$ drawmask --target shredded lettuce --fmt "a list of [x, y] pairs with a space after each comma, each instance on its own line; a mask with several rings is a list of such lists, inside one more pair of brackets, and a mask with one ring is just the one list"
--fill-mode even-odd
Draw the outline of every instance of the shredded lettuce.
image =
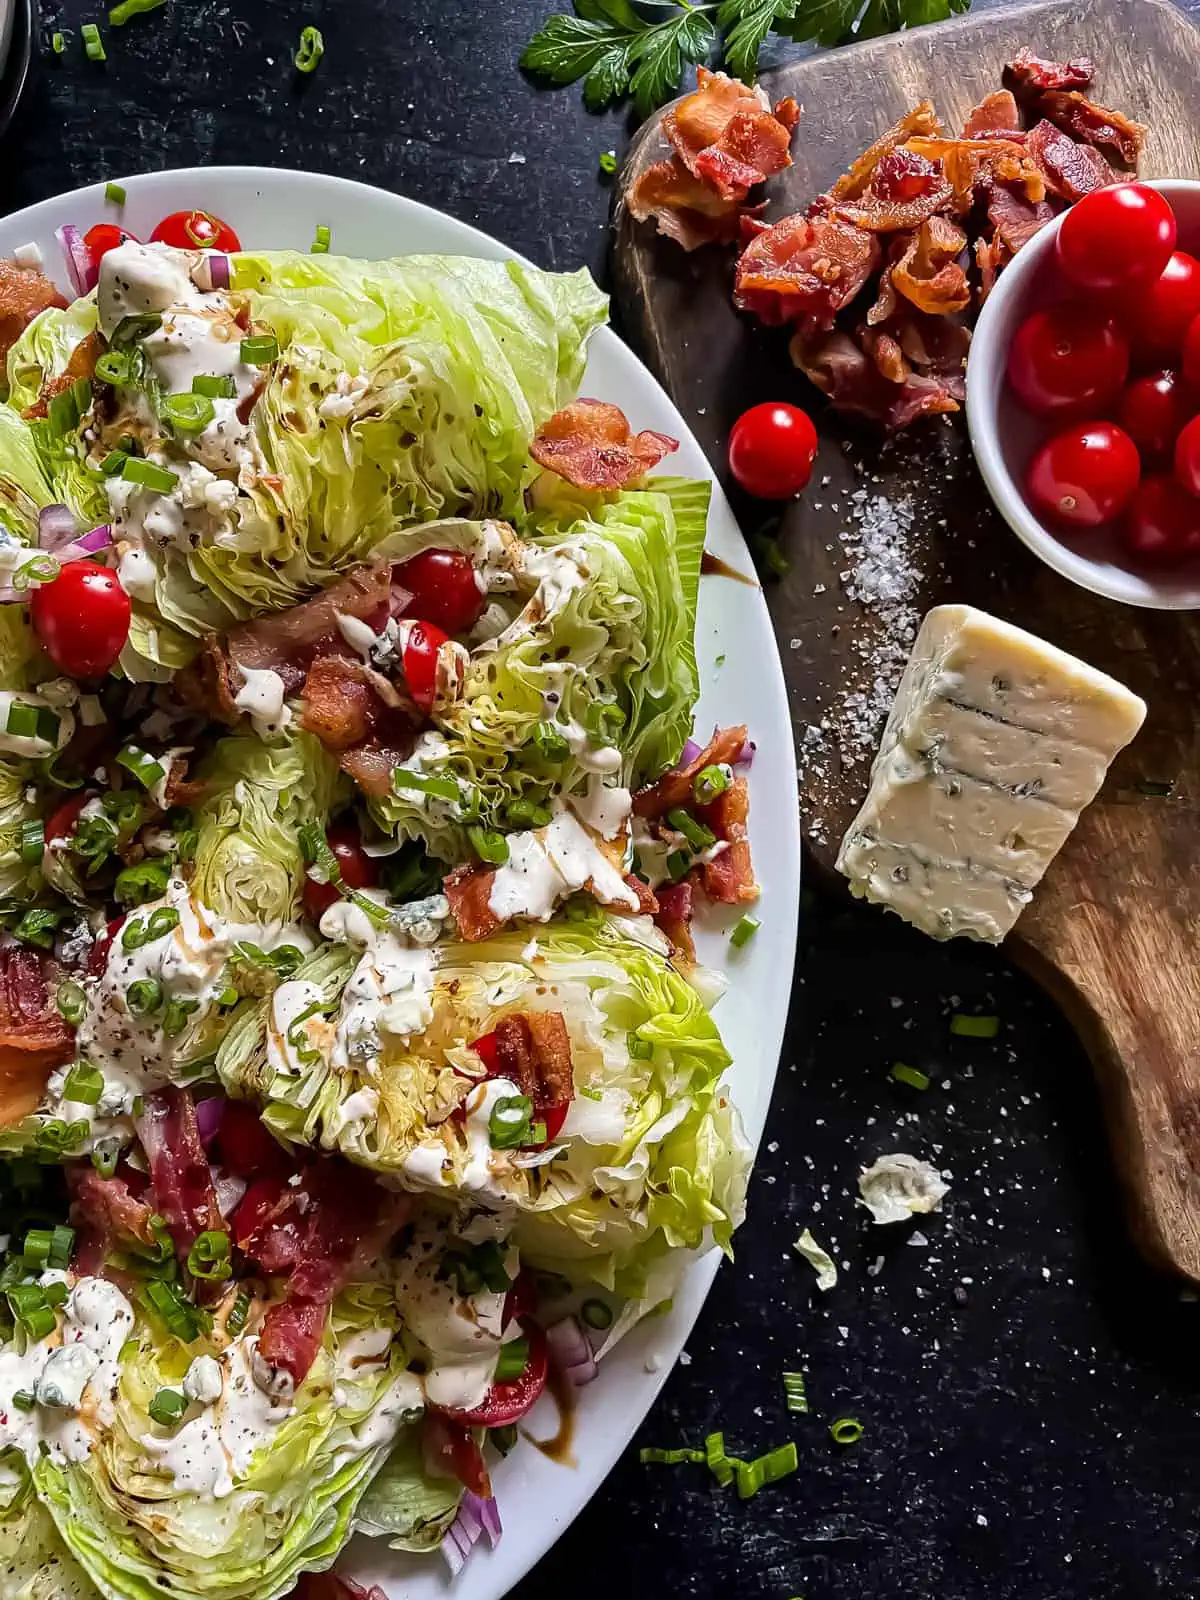
[[359, 1505], [356, 1520], [356, 1529], [370, 1536], [386, 1538], [392, 1548], [418, 1553], [436, 1549], [456, 1515], [463, 1493], [462, 1486], [452, 1477], [433, 1479], [425, 1473], [418, 1431], [412, 1429], [403, 1434], [385, 1465], [375, 1477]]

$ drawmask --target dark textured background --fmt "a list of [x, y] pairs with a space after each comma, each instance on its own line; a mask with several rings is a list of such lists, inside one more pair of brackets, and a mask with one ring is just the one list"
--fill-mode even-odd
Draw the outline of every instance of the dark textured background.
[[[747, 1504], [711, 1488], [702, 1469], [641, 1467], [632, 1449], [592, 1505], [521, 1589], [528, 1598], [568, 1590], [583, 1600], [692, 1594], [815, 1600], [1145, 1600], [1199, 1595], [1200, 1308], [1139, 1264], [1124, 1233], [1088, 1065], [1052, 1007], [998, 955], [932, 945], [882, 917], [820, 902], [805, 911], [795, 1014], [736, 1264], [723, 1268], [708, 1308], [637, 1443], [694, 1444], [719, 1425], [732, 1452], [755, 1453], [795, 1437], [801, 1472]], [[44, 5], [41, 54], [20, 116], [5, 140], [0, 206], [7, 211], [109, 173], [206, 163], [254, 162], [341, 173], [399, 191], [472, 221], [548, 267], [604, 266], [609, 195], [597, 178], [598, 153], [624, 143], [624, 119], [586, 115], [575, 90], [539, 93], [520, 76], [516, 57], [551, 0], [180, 0], [109, 35], [108, 64], [87, 64], [76, 39], [61, 62], [44, 52], [50, 29], [103, 18], [102, 6], [63, 0]], [[859, 1164], [898, 1148], [933, 1159], [953, 1176], [950, 1200], [914, 1239], [875, 1227], [851, 1199]], [[807, 1223], [845, 1265], [837, 1288], [823, 1298], [790, 1243]], [[948, 1017], [957, 1006], [999, 1013], [1003, 1032], [995, 1045], [949, 1038]], [[298, 82], [290, 63], [300, 25], [321, 24], [328, 53], [313, 78]], [[805, 1369], [813, 1413], [794, 1419], [783, 1410], [781, 1370]], [[888, 1067], [899, 1058], [930, 1071], [935, 1085], [923, 1096], [889, 1082]], [[829, 1421], [846, 1413], [862, 1419], [862, 1443], [841, 1451], [828, 1438]]]

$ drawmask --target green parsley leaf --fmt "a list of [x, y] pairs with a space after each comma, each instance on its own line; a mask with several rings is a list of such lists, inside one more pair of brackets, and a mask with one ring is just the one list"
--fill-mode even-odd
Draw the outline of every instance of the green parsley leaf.
[[792, 21], [799, 0], [737, 0], [723, 0], [718, 13], [718, 24], [726, 33], [723, 55], [727, 71], [748, 83], [753, 83], [757, 75], [759, 52], [769, 32], [780, 31], [780, 25]]
[[697, 64], [705, 61], [717, 37], [713, 23], [704, 12], [686, 11], [647, 30], [637, 54], [637, 65], [629, 84], [639, 116], [646, 117], [658, 106], [678, 92], [685, 62]]

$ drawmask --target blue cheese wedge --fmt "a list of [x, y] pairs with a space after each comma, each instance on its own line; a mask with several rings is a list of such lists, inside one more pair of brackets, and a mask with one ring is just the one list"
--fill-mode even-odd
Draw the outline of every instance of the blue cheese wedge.
[[884, 905], [937, 939], [964, 936], [999, 943], [1012, 927], [1050, 863], [1099, 789], [1111, 762], [1142, 726], [1146, 705], [1120, 683], [1033, 635], [968, 606], [946, 605], [927, 613], [902, 680], [872, 770], [868, 797], [843, 841], [837, 862], [856, 895]]

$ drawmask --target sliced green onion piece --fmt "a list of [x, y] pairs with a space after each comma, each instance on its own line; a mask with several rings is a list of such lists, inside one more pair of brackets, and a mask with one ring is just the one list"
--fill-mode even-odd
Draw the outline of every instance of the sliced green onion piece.
[[298, 71], [306, 74], [313, 72], [324, 54], [324, 42], [322, 33], [316, 26], [308, 25], [302, 29], [298, 48], [294, 57], [294, 62]]
[[705, 1461], [720, 1487], [726, 1487], [733, 1480], [736, 1470], [746, 1465], [737, 1458], [729, 1458], [725, 1451], [723, 1432], [715, 1432], [705, 1437]]
[[509, 860], [509, 845], [504, 835], [496, 831], [471, 824], [467, 829], [468, 838], [473, 848], [482, 861], [495, 865], [502, 865]]
[[226, 1319], [225, 1327], [227, 1334], [235, 1337], [243, 1331], [248, 1319], [251, 1303], [250, 1296], [244, 1292], [239, 1292]]
[[705, 1453], [700, 1450], [682, 1448], [669, 1450], [645, 1447], [639, 1451], [639, 1459], [644, 1464], [656, 1464], [673, 1465], [685, 1463], [705, 1464], [706, 1459]]
[[163, 1426], [172, 1426], [179, 1421], [187, 1408], [187, 1398], [178, 1390], [162, 1388], [152, 1397], [147, 1408], [149, 1414], [153, 1421]]
[[193, 393], [169, 394], [161, 399], [159, 411], [177, 435], [195, 435], [201, 433], [213, 419], [215, 411], [212, 399], [204, 394]]
[[[105, 188], [105, 199], [119, 206], [126, 205], [127, 193], [124, 187], [114, 182], [108, 181]], [[112, 20], [110, 13], [110, 21]]]
[[393, 788], [400, 789], [411, 788], [434, 798], [450, 802], [458, 802], [460, 798], [459, 786], [455, 780], [447, 777], [440, 777], [419, 773], [403, 767], [397, 767], [392, 774]]
[[782, 1374], [785, 1396], [786, 1407], [789, 1412], [800, 1413], [807, 1413], [809, 1409], [806, 1393], [806, 1384], [804, 1374], [800, 1372], [786, 1372]]
[[963, 1014], [956, 1014], [951, 1018], [950, 1027], [951, 1034], [956, 1036], [981, 1039], [994, 1039], [998, 1034], [1000, 1025], [998, 1016], [975, 1016]]
[[748, 1465], [739, 1465], [736, 1474], [737, 1493], [740, 1500], [750, 1498], [766, 1485], [778, 1481], [798, 1470], [798, 1456], [795, 1444], [790, 1442], [759, 1458]]
[[580, 1308], [580, 1315], [586, 1325], [597, 1330], [604, 1330], [610, 1327], [613, 1321], [613, 1313], [608, 1304], [598, 1299], [593, 1298], [584, 1301]]
[[700, 804], [708, 804], [729, 787], [731, 780], [729, 774], [719, 765], [709, 765], [699, 771], [693, 780], [692, 789], [694, 799]]
[[109, 452], [99, 464], [99, 471], [106, 476], [116, 476], [120, 475], [128, 456], [127, 452], [118, 449]]
[[163, 779], [166, 770], [159, 761], [135, 745], [129, 745], [120, 751], [115, 758], [116, 764], [131, 773], [145, 789], [150, 790]]
[[56, 31], [52, 34], [51, 41], [51, 46], [54, 53], [60, 55], [66, 52], [66, 40], [64, 34], [60, 31]]
[[527, 1338], [521, 1337], [501, 1345], [495, 1372], [495, 1382], [501, 1383], [515, 1380], [523, 1374], [528, 1364], [529, 1354], [529, 1342]]
[[169, 1038], [178, 1036], [184, 1031], [188, 1018], [200, 1009], [200, 1002], [194, 999], [172, 998], [165, 1007], [161, 1025], [164, 1036]]
[[120, 1151], [120, 1141], [114, 1136], [97, 1140], [91, 1153], [92, 1164], [97, 1172], [103, 1177], [110, 1177], [114, 1175], [119, 1161]]
[[63, 1092], [64, 1099], [90, 1105], [98, 1104], [104, 1089], [105, 1080], [102, 1073], [90, 1063], [79, 1061], [72, 1067], [65, 1080]]
[[[132, 355], [126, 350], [110, 350], [103, 353], [96, 361], [95, 374], [98, 379], [117, 387], [130, 387], [135, 381], [135, 369]], [[113, 452], [121, 457], [121, 465], [128, 456], [125, 452]], [[112, 458], [106, 457], [106, 462]]]
[[170, 493], [175, 487], [178, 480], [175, 474], [140, 457], [130, 456], [124, 463], [121, 474], [124, 481], [132, 482], [160, 493]]
[[862, 1424], [858, 1419], [850, 1417], [843, 1417], [836, 1420], [830, 1427], [830, 1435], [837, 1444], [845, 1446], [855, 1443], [863, 1436], [864, 1428]]
[[16, 938], [22, 942], [44, 949], [49, 949], [53, 946], [55, 934], [63, 913], [59, 911], [46, 908], [32, 908], [23, 914], [12, 930]]
[[232, 1275], [229, 1235], [221, 1230], [206, 1230], [197, 1237], [190, 1250], [187, 1261], [188, 1272], [195, 1278], [210, 1281], [222, 1281]]
[[617, 160], [614, 150], [600, 152], [599, 161], [599, 171], [608, 177], [616, 173], [617, 167]]
[[31, 1229], [25, 1235], [22, 1250], [25, 1259], [32, 1267], [40, 1269], [48, 1264], [52, 1241], [52, 1231], [48, 1229]]
[[166, 890], [170, 874], [169, 862], [164, 859], [142, 861], [119, 871], [113, 887], [113, 896], [121, 904], [127, 906], [137, 906], [160, 898]]
[[593, 738], [605, 743], [626, 724], [627, 718], [625, 711], [618, 705], [610, 702], [591, 701], [585, 708], [583, 716], [584, 727]]
[[231, 375], [197, 375], [192, 382], [192, 393], [212, 399], [221, 398], [236, 398], [237, 392], [235, 380]]
[[674, 808], [667, 813], [666, 821], [673, 830], [682, 835], [693, 850], [699, 852], [706, 850], [717, 841], [712, 831], [692, 817], [683, 808]]
[[[146, 312], [124, 316], [118, 322], [110, 337], [109, 344], [114, 347], [122, 347], [141, 339], [150, 333], [157, 331], [162, 326], [162, 314], [157, 312]], [[122, 436], [121, 446], [132, 453], [132, 436]]]
[[240, 359], [244, 364], [259, 367], [270, 365], [278, 358], [279, 352], [278, 341], [274, 335], [258, 335], [245, 338], [240, 342]]
[[133, 16], [150, 12], [165, 4], [167, 0], [121, 0], [118, 4], [109, 11], [109, 23], [115, 26], [121, 26]]
[[649, 1060], [653, 1058], [654, 1048], [653, 1043], [642, 1038], [635, 1032], [628, 1032], [627, 1037], [627, 1048], [630, 1058], [636, 1060]]
[[67, 1285], [61, 1281], [57, 1280], [45, 1285], [43, 1289], [47, 1305], [51, 1307], [57, 1307], [64, 1304], [70, 1292]]
[[164, 997], [163, 985], [156, 979], [139, 979], [131, 983], [126, 990], [125, 999], [127, 1008], [132, 1015], [142, 1017], [151, 1015], [162, 1006]]
[[60, 728], [60, 719], [49, 707], [24, 701], [14, 700], [9, 706], [6, 726], [7, 732], [17, 736], [35, 738], [56, 747]]
[[56, 1225], [52, 1232], [49, 1264], [53, 1269], [66, 1270], [69, 1265], [75, 1241], [75, 1230], [65, 1225]]
[[916, 1090], [923, 1091], [929, 1088], [931, 1080], [927, 1074], [903, 1062], [897, 1062], [891, 1067], [889, 1075], [893, 1080], [903, 1083]]
[[25, 819], [20, 823], [18, 853], [23, 863], [36, 866], [43, 858], [45, 847], [44, 823], [39, 819]]
[[314, 241], [310, 248], [310, 253], [317, 254], [329, 252], [331, 240], [331, 232], [327, 225], [317, 224]]
[[82, 1021], [86, 1011], [86, 992], [80, 984], [72, 980], [66, 980], [58, 985], [55, 996], [57, 1009], [66, 1021], [73, 1026], [77, 1026]]
[[22, 1320], [30, 1335], [37, 1340], [48, 1337], [57, 1327], [57, 1321], [54, 1311], [47, 1303], [29, 1312]]
[[51, 435], [56, 438], [60, 438], [74, 431], [78, 425], [79, 419], [78, 408], [73, 391], [69, 389], [55, 395], [48, 401], [47, 416]]
[[106, 54], [98, 28], [94, 23], [84, 23], [81, 28], [81, 37], [83, 41], [87, 58], [95, 62], [103, 62], [106, 58]]
[[17, 1390], [11, 1396], [11, 1404], [21, 1411], [31, 1411], [36, 1403], [36, 1395], [30, 1390]]
[[730, 935], [730, 943], [735, 948], [741, 948], [745, 946], [761, 927], [760, 920], [748, 915], [744, 915], [735, 926]]
[[529, 739], [543, 760], [551, 764], [560, 764], [566, 761], [570, 754], [570, 746], [564, 735], [550, 722], [538, 722], [531, 730]]
[[681, 881], [686, 876], [692, 865], [692, 859], [689, 853], [684, 851], [677, 851], [670, 854], [667, 859], [667, 865], [668, 875], [673, 882]]
[[494, 1102], [489, 1121], [490, 1143], [494, 1149], [517, 1149], [531, 1142], [533, 1105], [529, 1097], [522, 1095], [501, 1097]]

